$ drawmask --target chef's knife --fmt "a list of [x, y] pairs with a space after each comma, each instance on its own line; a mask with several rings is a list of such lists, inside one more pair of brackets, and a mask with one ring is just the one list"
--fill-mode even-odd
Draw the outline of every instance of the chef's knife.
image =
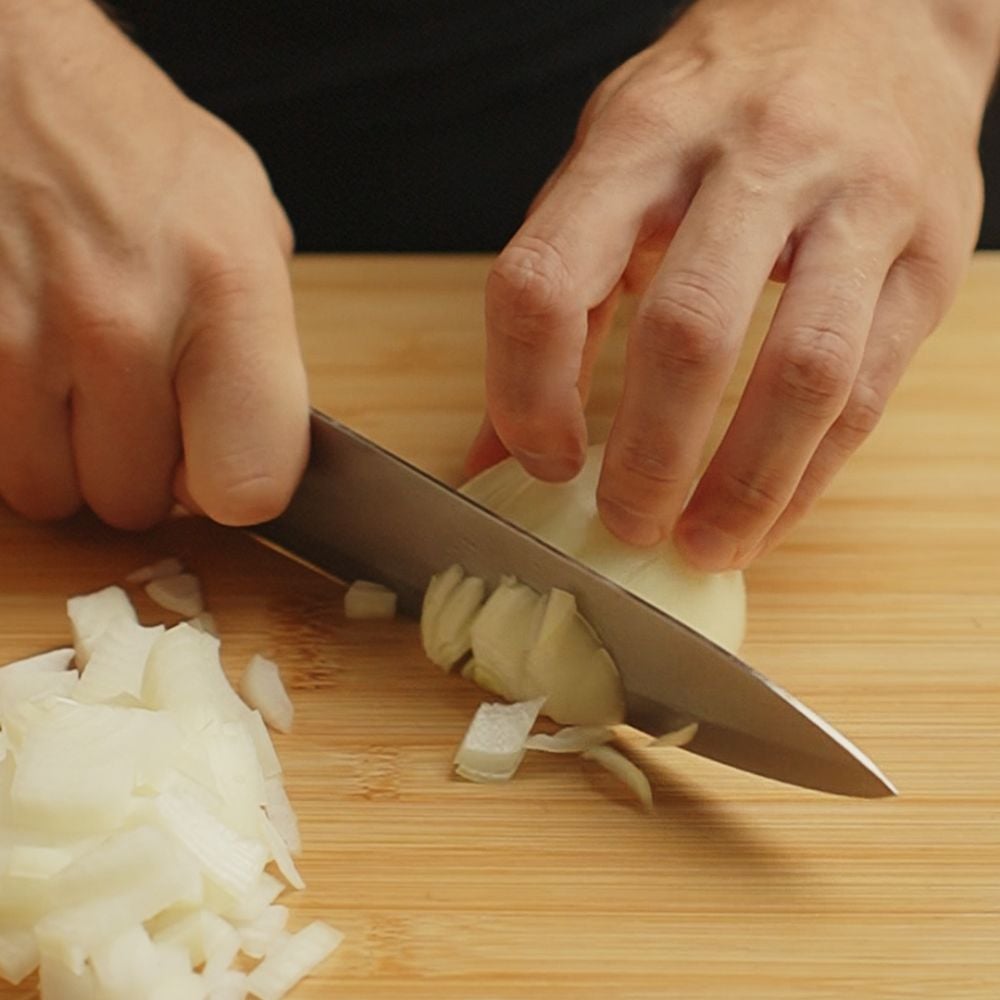
[[627, 724], [656, 736], [697, 720], [697, 735], [683, 749], [769, 778], [834, 793], [864, 797], [892, 796], [896, 789], [871, 760], [821, 717], [741, 660], [687, 626], [323, 414], [313, 412], [311, 461], [291, 504], [281, 517], [253, 529], [267, 540], [344, 581], [362, 578], [384, 583], [398, 593], [401, 610], [418, 617], [423, 593], [431, 576], [455, 563], [492, 584], [508, 574], [543, 592], [557, 586], [575, 595], [580, 611], [592, 625], [620, 669], [626, 693]]

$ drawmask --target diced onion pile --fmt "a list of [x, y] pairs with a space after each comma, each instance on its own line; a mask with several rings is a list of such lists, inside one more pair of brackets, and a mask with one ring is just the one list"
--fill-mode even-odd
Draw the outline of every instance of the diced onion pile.
[[[111, 587], [67, 602], [75, 647], [53, 650], [0, 668], [0, 977], [15, 985], [39, 969], [42, 1000], [278, 1000], [338, 946], [341, 934], [318, 920], [291, 934], [286, 928], [289, 909], [276, 901], [287, 885], [304, 886], [292, 857], [301, 847], [297, 821], [283, 784], [281, 766], [263, 719], [285, 730], [291, 725], [291, 705], [274, 664], [258, 656], [247, 669], [241, 701], [222, 671], [217, 637], [186, 622], [170, 628], [141, 626], [124, 590]], [[130, 579], [180, 615], [204, 615], [199, 581], [172, 560], [138, 570]]]

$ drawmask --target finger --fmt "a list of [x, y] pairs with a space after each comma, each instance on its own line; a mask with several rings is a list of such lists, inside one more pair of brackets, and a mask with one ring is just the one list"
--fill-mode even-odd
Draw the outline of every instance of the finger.
[[741, 341], [762, 288], [789, 234], [790, 212], [753, 193], [729, 174], [720, 172], [706, 176], [639, 305], [629, 338], [623, 394], [607, 445], [598, 491], [598, 506], [605, 524], [617, 535], [633, 544], [652, 545], [661, 539], [679, 513], [693, 481], [717, 409], [738, 356]]
[[308, 399], [306, 381], [298, 346], [290, 285], [284, 261], [275, 254], [243, 267], [208, 271], [194, 286], [183, 330], [183, 350], [177, 366], [175, 387], [180, 408], [186, 488], [192, 502], [214, 520], [231, 525], [253, 524], [274, 517], [285, 507], [303, 470], [308, 452]]
[[788, 282], [732, 422], [678, 524], [676, 542], [689, 561], [704, 570], [721, 570], [746, 563], [788, 504], [816, 448], [844, 407], [858, 372], [879, 293], [898, 249], [878, 233], [859, 235], [854, 225], [831, 217], [813, 229], [799, 246]]
[[[582, 354], [577, 387], [581, 402], [585, 406], [590, 393], [593, 371], [602, 344], [610, 330], [620, 296], [621, 288], [619, 284], [609, 296], [588, 315], [588, 330]], [[471, 477], [507, 458], [509, 453], [493, 426], [488, 413], [483, 419], [476, 436], [469, 449], [464, 465], [465, 476]]]
[[0, 332], [0, 497], [12, 509], [24, 516], [40, 519], [58, 519], [73, 513], [81, 504], [72, 454], [68, 403], [69, 379], [63, 376], [58, 365], [46, 366], [39, 356], [36, 340], [33, 336], [17, 334], [9, 327]]
[[672, 196], [670, 171], [626, 178], [584, 150], [565, 168], [549, 192], [495, 262], [486, 286], [487, 367], [487, 408], [501, 440], [533, 475], [550, 481], [570, 478], [582, 464], [586, 433], [579, 390], [591, 311], [604, 302], [616, 287], [624, 271], [650, 205]]
[[175, 330], [156, 328], [158, 321], [150, 317], [130, 317], [121, 308], [117, 314], [101, 316], [61, 315], [60, 322], [73, 324], [72, 441], [83, 498], [95, 513], [112, 526], [133, 530], [146, 528], [165, 518], [172, 503], [172, 477], [180, 452], [176, 407], [171, 383], [170, 356]]
[[772, 548], [811, 507], [825, 490], [846, 461], [867, 439], [879, 422], [889, 398], [924, 339], [932, 332], [940, 314], [940, 304], [922, 283], [915, 281], [907, 264], [901, 260], [891, 269], [878, 301], [859, 372], [843, 410], [825, 435], [805, 470], [792, 498], [754, 553], [752, 559]]

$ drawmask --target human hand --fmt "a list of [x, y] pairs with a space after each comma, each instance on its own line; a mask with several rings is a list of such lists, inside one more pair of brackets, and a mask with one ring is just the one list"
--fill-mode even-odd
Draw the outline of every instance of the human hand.
[[[539, 479], [566, 480], [581, 466], [585, 442], [583, 406], [596, 351], [623, 286], [641, 294], [628, 342], [625, 380], [598, 487], [598, 510], [613, 533], [639, 545], [654, 544], [670, 532], [691, 563], [710, 571], [745, 565], [777, 540], [805, 512], [872, 429], [912, 356], [952, 301], [976, 236], [983, 194], [975, 145], [1000, 39], [998, 0], [844, 0], [835, 4], [797, 0], [700, 0], [661, 40], [619, 68], [599, 87], [583, 112], [575, 143], [491, 271], [486, 288], [488, 418], [468, 458], [472, 472], [510, 451]], [[706, 441], [760, 292], [770, 276], [786, 284], [780, 302], [731, 424], [693, 491]]]
[[175, 497], [227, 524], [251, 523], [273, 516], [285, 506], [304, 464], [308, 446], [308, 401], [296, 335], [287, 265], [292, 235], [256, 155], [236, 134], [187, 98], [87, 0], [0, 0], [0, 289], [0, 499], [32, 518], [62, 517], [84, 502], [110, 524], [130, 528], [149, 526], [167, 513]]

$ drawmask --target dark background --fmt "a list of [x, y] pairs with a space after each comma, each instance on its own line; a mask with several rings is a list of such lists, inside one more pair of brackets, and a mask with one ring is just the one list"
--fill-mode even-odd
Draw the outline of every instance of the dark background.
[[[305, 251], [471, 251], [500, 249], [516, 229], [530, 201], [570, 143], [580, 109], [597, 84], [613, 69], [661, 34], [682, 5], [675, 0], [477, 0], [115, 0], [116, 18], [190, 96], [229, 122], [258, 150], [295, 229], [298, 249]], [[988, 197], [980, 246], [1000, 248], [1000, 100], [992, 102], [981, 146]]]
[[996, 93], [987, 111], [980, 147], [980, 151], [986, 188], [986, 204], [983, 223], [980, 235], [980, 248], [1000, 249], [1000, 93]]

